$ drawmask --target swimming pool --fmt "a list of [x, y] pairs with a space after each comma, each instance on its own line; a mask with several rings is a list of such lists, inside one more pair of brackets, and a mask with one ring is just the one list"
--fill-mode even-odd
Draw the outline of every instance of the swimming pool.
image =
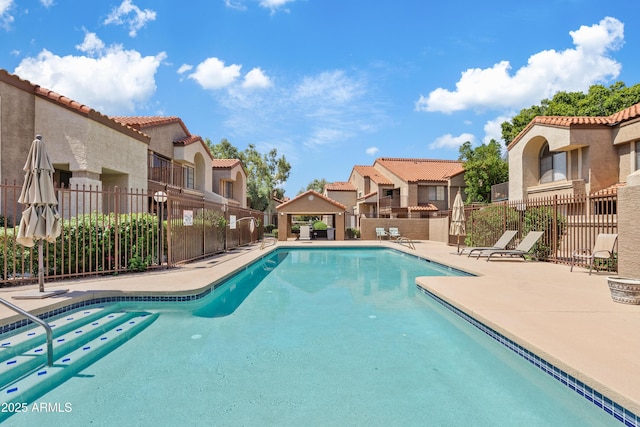
[[6, 425], [60, 424], [73, 425], [174, 425], [178, 424], [239, 425], [515, 425], [618, 425], [615, 420], [540, 371], [416, 289], [415, 276], [458, 274], [462, 272], [389, 249], [305, 249], [277, 251], [230, 279], [202, 300], [180, 303], [129, 302], [117, 304], [118, 308], [159, 315], [151, 324], [126, 343], [36, 400], [66, 408], [68, 403], [72, 411], [20, 413], [7, 419]]

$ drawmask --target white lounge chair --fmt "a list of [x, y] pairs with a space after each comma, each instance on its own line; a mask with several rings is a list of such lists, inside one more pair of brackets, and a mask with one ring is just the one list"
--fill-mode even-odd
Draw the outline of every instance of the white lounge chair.
[[542, 231], [530, 231], [514, 250], [510, 250], [506, 249], [498, 250], [481, 251], [478, 257], [486, 254], [488, 262], [492, 256], [496, 255], [512, 257], [522, 257], [524, 260], [526, 255], [530, 255], [537, 259], [531, 251], [537, 242], [542, 236], [545, 233]]
[[572, 254], [570, 271], [573, 271], [573, 268], [576, 261], [582, 261], [589, 264], [589, 275], [591, 275], [594, 264], [595, 258], [604, 259], [611, 259], [613, 256], [618, 237], [618, 234], [612, 234], [601, 233], [597, 236], [593, 249], [576, 249]]
[[495, 249], [497, 250], [501, 249], [505, 249], [509, 243], [517, 234], [517, 230], [506, 230], [501, 237], [497, 240], [493, 246], [489, 247], [470, 247], [464, 248], [457, 254], [460, 255], [467, 250], [469, 258], [473, 252], [484, 251]]
[[376, 229], [376, 236], [378, 240], [382, 240], [382, 238], [388, 238], [388, 234], [384, 228], [378, 227]]

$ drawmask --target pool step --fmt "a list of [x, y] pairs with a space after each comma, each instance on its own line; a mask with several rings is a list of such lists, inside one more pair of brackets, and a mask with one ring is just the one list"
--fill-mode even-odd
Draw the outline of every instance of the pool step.
[[[43, 328], [36, 324], [32, 324], [28, 329], [22, 328], [19, 332], [12, 334], [4, 334], [0, 340], [0, 363], [22, 353], [41, 344], [46, 344], [46, 335]], [[100, 318], [118, 309], [116, 305], [106, 306], [102, 306], [85, 309], [72, 313], [68, 313], [57, 318], [47, 321], [52, 329], [54, 337], [58, 337], [78, 327], [78, 325], [88, 323]]]
[[[104, 316], [96, 319], [92, 318], [89, 323], [84, 323], [85, 318], [73, 329], [62, 335], [54, 336], [53, 343], [53, 352], [54, 356], [65, 354], [70, 352], [95, 338], [99, 335], [113, 327], [135, 316], [135, 313], [121, 311], [121, 312], [108, 313]], [[47, 359], [47, 347], [46, 342], [35, 347], [29, 348], [20, 353], [0, 362], [0, 385], [9, 383], [19, 377], [43, 365], [46, 365]]]
[[[32, 402], [51, 389], [56, 387], [80, 371], [106, 355], [143, 330], [159, 317], [158, 313], [152, 314], [144, 312], [131, 312], [119, 317], [117, 322], [109, 322], [109, 329], [100, 333], [89, 341], [83, 340], [82, 344], [72, 349], [71, 346], [66, 347], [67, 353], [54, 350], [55, 359], [52, 367], [46, 366], [46, 361], [28, 373], [16, 378], [13, 382], [3, 385], [0, 391], [0, 403], [15, 403]], [[0, 413], [0, 422], [10, 414]], [[81, 339], [74, 336], [74, 340]]]

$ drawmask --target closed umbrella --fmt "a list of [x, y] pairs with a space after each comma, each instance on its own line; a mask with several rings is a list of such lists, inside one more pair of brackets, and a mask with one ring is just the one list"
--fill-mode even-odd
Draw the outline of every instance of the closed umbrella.
[[464, 206], [461, 195], [460, 191], [458, 191], [453, 203], [449, 234], [457, 236], [457, 252], [459, 252], [460, 240], [460, 236], [466, 234]]
[[[44, 241], [54, 243], [61, 232], [61, 222], [57, 209], [58, 203], [54, 189], [53, 178], [54, 169], [47, 154], [46, 148], [41, 136], [37, 135], [30, 148], [24, 168], [25, 176], [24, 182], [18, 202], [26, 206], [21, 219], [17, 238], [17, 242], [26, 247], [32, 247], [38, 242], [38, 273], [39, 293], [44, 294], [44, 266], [43, 257]], [[58, 293], [66, 292], [66, 289], [61, 291], [53, 291], [39, 297], [49, 296]]]

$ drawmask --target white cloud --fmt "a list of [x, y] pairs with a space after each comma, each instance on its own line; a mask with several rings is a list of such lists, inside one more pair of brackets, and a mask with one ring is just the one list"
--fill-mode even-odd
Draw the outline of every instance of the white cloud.
[[82, 44], [76, 45], [76, 49], [94, 56], [103, 52], [105, 48], [104, 42], [98, 38], [95, 33], [86, 32], [85, 37]]
[[329, 102], [339, 104], [346, 103], [363, 94], [363, 87], [359, 81], [346, 77], [344, 71], [338, 70], [336, 71], [324, 72], [317, 76], [309, 77], [305, 77], [302, 82], [295, 90], [294, 95], [296, 99], [301, 99], [314, 100], [319, 103]]
[[193, 69], [193, 66], [188, 64], [182, 64], [177, 71], [178, 74], [183, 74]]
[[502, 133], [501, 124], [506, 121], [510, 121], [516, 113], [502, 115], [496, 118], [485, 123], [484, 128], [485, 135], [483, 138], [483, 143], [487, 144], [493, 139], [501, 143], [502, 146], [504, 146], [504, 141], [502, 138]]
[[156, 20], [156, 12], [149, 9], [142, 10], [138, 7], [130, 0], [125, 0], [116, 8], [114, 8], [107, 18], [102, 22], [106, 25], [112, 24], [117, 25], [123, 25], [128, 27], [130, 37], [136, 37], [138, 31], [144, 27], [148, 22]]
[[269, 88], [272, 84], [268, 76], [265, 75], [263, 71], [259, 68], [253, 68], [250, 72], [245, 75], [242, 87], [247, 89], [262, 88]]
[[434, 142], [429, 145], [429, 149], [437, 149], [442, 148], [453, 149], [457, 149], [463, 144], [468, 141], [474, 144], [476, 140], [475, 136], [469, 133], [464, 133], [458, 136], [454, 136], [450, 134], [447, 134], [437, 138]]
[[125, 50], [119, 45], [98, 49], [102, 42], [90, 33], [85, 36], [85, 41], [77, 47], [98, 56], [93, 57], [69, 55], [62, 57], [45, 50], [41, 51], [36, 58], [24, 58], [14, 71], [16, 75], [89, 106], [104, 114], [115, 115], [133, 112], [136, 106], [145, 103], [156, 91], [155, 74], [162, 61], [167, 57], [164, 51], [154, 56], [143, 56], [135, 50]]
[[51, 7], [54, 3], [54, 0], [40, 0], [41, 4], [45, 7], [47, 8]]
[[0, 0], [0, 27], [7, 29], [9, 29], [11, 24], [14, 20], [14, 16], [10, 14], [10, 11], [14, 5], [13, 0]]
[[518, 109], [537, 103], [542, 99], [550, 97], [559, 91], [584, 91], [594, 84], [616, 78], [620, 73], [621, 65], [609, 56], [610, 52], [619, 49], [623, 43], [624, 26], [618, 19], [607, 17], [591, 27], [582, 26], [576, 31], [570, 32], [575, 48], [562, 51], [547, 50], [531, 55], [526, 66], [511, 74], [511, 64], [505, 60], [485, 69], [469, 69], [463, 72], [454, 91], [442, 88], [435, 89], [426, 97], [421, 95], [415, 106], [416, 110], [422, 111], [450, 113], [459, 110], [492, 108], [497, 109]]
[[373, 146], [371, 147], [370, 147], [365, 150], [366, 154], [370, 156], [374, 156], [379, 152], [379, 148], [374, 146]]
[[234, 9], [243, 11], [247, 9], [247, 8], [244, 4], [239, 1], [227, 0], [225, 0], [225, 3], [227, 7]]
[[203, 88], [208, 90], [215, 89], [220, 89], [228, 86], [235, 82], [240, 75], [241, 65], [232, 64], [228, 66], [220, 59], [214, 57], [212, 58], [208, 58], [196, 66], [196, 71], [188, 76], [190, 78], [194, 80]]
[[288, 9], [284, 8], [284, 7], [287, 3], [291, 3], [295, 1], [296, 0], [260, 0], [259, 4], [261, 7], [270, 9], [272, 14], [276, 12], [279, 9], [283, 9], [283, 10], [288, 12]]

